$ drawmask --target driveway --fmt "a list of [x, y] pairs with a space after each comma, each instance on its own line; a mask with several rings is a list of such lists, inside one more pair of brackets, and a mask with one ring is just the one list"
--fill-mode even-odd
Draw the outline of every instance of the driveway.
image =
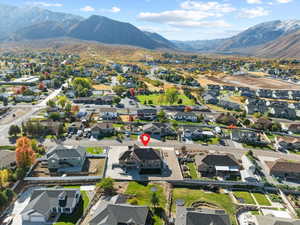
[[37, 187], [32, 187], [34, 188], [30, 188], [24, 192], [22, 194], [16, 201], [14, 205], [14, 207], [11, 214], [14, 217], [12, 225], [20, 225], [22, 224], [22, 220], [21, 213], [28, 204], [30, 199], [31, 194], [34, 189], [37, 189]]

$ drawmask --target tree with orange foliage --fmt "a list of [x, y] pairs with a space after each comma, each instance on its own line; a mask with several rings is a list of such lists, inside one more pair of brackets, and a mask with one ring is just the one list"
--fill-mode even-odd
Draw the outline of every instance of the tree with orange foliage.
[[24, 136], [17, 139], [16, 146], [16, 158], [17, 166], [22, 168], [26, 168], [31, 166], [35, 161], [35, 154], [32, 148], [32, 144], [30, 139], [28, 137]]
[[72, 113], [74, 114], [79, 112], [80, 108], [78, 105], [72, 105], [71, 110]]

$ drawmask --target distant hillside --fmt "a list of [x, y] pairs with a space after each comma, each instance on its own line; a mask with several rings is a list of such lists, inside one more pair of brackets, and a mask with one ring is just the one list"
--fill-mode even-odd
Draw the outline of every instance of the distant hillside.
[[147, 31], [143, 31], [147, 36], [153, 40], [154, 40], [158, 43], [159, 43], [163, 46], [170, 48], [176, 48], [176, 45], [162, 36], [156, 33], [149, 32]]
[[128, 23], [121, 22], [110, 19], [106, 17], [94, 15], [85, 20], [81, 21], [77, 24], [73, 26], [67, 34], [70, 37], [77, 38], [83, 40], [91, 40], [109, 44], [117, 44], [130, 45], [142, 47], [150, 49], [161, 48], [168, 48], [169, 46], [163, 42], [157, 41], [150, 36], [147, 35], [136, 27]]

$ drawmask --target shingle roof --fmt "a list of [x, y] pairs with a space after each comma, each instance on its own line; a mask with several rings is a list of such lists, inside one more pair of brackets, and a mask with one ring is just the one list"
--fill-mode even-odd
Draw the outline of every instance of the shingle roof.
[[141, 160], [157, 160], [161, 159], [160, 154], [161, 153], [157, 150], [152, 149], [154, 148], [140, 148], [139, 146], [135, 145], [129, 147], [129, 150], [133, 151], [134, 154]]
[[86, 153], [85, 149], [79, 146], [80, 147], [74, 147], [60, 146], [56, 146], [56, 147], [47, 153], [47, 158], [49, 158], [53, 156], [57, 157], [58, 159], [61, 158], [67, 158], [80, 157], [84, 157], [84, 156]]
[[215, 210], [203, 208], [202, 209], [198, 209], [188, 208], [177, 206], [176, 213], [176, 221], [175, 225], [230, 225], [230, 222], [229, 217], [225, 212], [224, 210]]
[[237, 160], [233, 155], [229, 154], [210, 154], [202, 156], [197, 155], [195, 158], [196, 164], [199, 165], [204, 163], [205, 164], [211, 166], [240, 166], [239, 162]]
[[43, 215], [47, 215], [47, 212], [51, 209], [58, 206], [59, 204], [59, 195], [64, 192], [64, 194], [66, 198], [65, 206], [63, 206], [70, 209], [75, 198], [75, 196], [78, 190], [76, 189], [68, 189], [64, 188], [60, 189], [50, 189], [44, 188], [46, 189], [38, 189], [33, 191], [29, 204], [26, 206], [22, 212], [22, 214], [27, 212], [32, 213], [30, 211], [34, 212], [38, 212], [42, 214]]
[[127, 224], [132, 223], [138, 225], [147, 225], [146, 223], [149, 211], [148, 207], [144, 206], [136, 206], [124, 204], [113, 204], [105, 202], [102, 202], [95, 213], [95, 216], [90, 220], [89, 224], [92, 225], [112, 225]]
[[277, 160], [274, 162], [266, 162], [266, 163], [270, 169], [271, 172], [275, 172], [296, 173], [300, 173], [300, 162], [293, 162], [282, 160]]

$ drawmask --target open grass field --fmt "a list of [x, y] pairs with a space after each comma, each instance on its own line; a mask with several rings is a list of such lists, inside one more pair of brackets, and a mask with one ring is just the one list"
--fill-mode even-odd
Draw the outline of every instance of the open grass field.
[[235, 191], [233, 192], [234, 196], [238, 199], [239, 202], [240, 198], [243, 202], [240, 203], [251, 204], [256, 204], [253, 198], [249, 192], [241, 191]]
[[209, 193], [205, 192], [202, 190], [191, 189], [185, 188], [177, 188], [173, 189], [173, 200], [172, 211], [175, 212], [176, 210], [175, 200], [180, 199], [185, 201], [185, 206], [190, 207], [194, 202], [201, 201], [205, 201], [213, 204], [224, 210], [229, 214], [231, 221], [232, 224], [235, 225], [237, 224], [235, 216], [236, 208], [236, 207], [232, 202], [229, 196], [225, 194], [213, 193]]
[[151, 207], [152, 207], [151, 201], [151, 197], [153, 192], [153, 189], [156, 189], [155, 193], [156, 193], [159, 199], [159, 204], [157, 208], [158, 209], [153, 209], [154, 215], [154, 221], [155, 221], [154, 225], [162, 225], [164, 224], [160, 214], [165, 208], [166, 204], [166, 197], [162, 186], [155, 184], [151, 184], [145, 185], [140, 183], [134, 182], [130, 182], [125, 193], [127, 194], [134, 195], [134, 199], [137, 200], [137, 204], [140, 205], [145, 205]]
[[256, 192], [252, 194], [254, 195], [254, 196], [259, 205], [270, 206], [271, 206], [271, 203], [270, 202], [263, 193]]
[[188, 106], [195, 105], [195, 103], [194, 101], [190, 99], [186, 96], [182, 94], [180, 94], [177, 98], [182, 100], [182, 103], [180, 104], [177, 103], [171, 104], [165, 100], [164, 99], [161, 103], [160, 101], [161, 97], [160, 99], [161, 94], [154, 94], [150, 95], [138, 95], [137, 98], [143, 105], [145, 101], [149, 104], [149, 101], [152, 101], [152, 105], [183, 105]]

